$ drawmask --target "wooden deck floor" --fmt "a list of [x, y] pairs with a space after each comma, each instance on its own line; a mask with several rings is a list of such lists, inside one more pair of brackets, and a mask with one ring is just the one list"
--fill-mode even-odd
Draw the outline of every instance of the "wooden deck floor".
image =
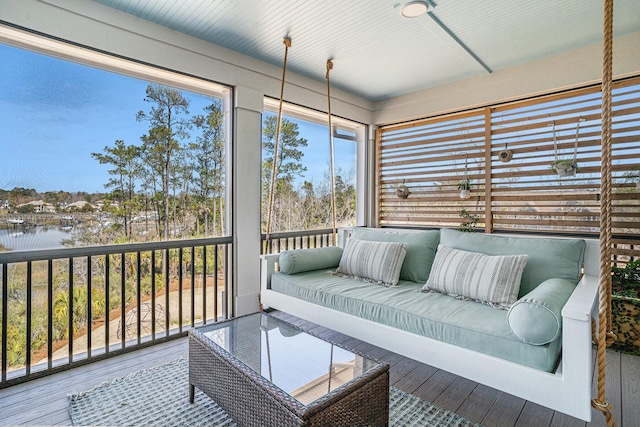
[[[394, 386], [432, 402], [488, 427], [493, 426], [575, 426], [586, 427], [605, 426], [604, 416], [594, 411], [592, 422], [587, 423], [454, 375], [434, 368], [350, 337], [280, 312], [273, 314], [300, 327], [371, 356], [388, 362], [391, 366], [391, 382]], [[0, 391], [0, 425], [70, 425], [67, 394], [87, 390], [105, 381], [109, 381], [133, 372], [173, 360], [179, 357], [188, 357], [188, 340], [184, 338], [98, 362], [5, 389]], [[607, 397], [613, 406], [613, 412], [618, 426], [640, 427], [640, 357], [609, 351], [607, 357], [608, 368]]]

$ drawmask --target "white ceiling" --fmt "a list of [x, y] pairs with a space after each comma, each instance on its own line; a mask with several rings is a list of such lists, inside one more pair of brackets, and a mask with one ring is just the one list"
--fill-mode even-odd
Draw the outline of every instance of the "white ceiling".
[[[411, 19], [401, 16], [400, 9], [408, 0], [245, 0], [94, 0], [102, 4], [278, 66], [282, 66], [284, 51], [283, 38], [288, 35], [293, 42], [288, 57], [288, 70], [325, 82], [326, 59], [332, 59], [334, 67], [330, 74], [332, 86], [375, 101], [511, 67], [600, 42], [602, 38], [603, 2], [599, 0], [426, 0], [436, 6], [426, 15]], [[618, 37], [640, 31], [640, 0], [615, 0], [614, 36]]]

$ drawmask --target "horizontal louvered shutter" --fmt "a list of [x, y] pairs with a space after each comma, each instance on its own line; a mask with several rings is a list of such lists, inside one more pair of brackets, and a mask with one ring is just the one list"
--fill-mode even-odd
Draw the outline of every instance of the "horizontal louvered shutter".
[[[377, 158], [378, 218], [380, 226], [443, 227], [459, 228], [476, 219], [476, 228], [494, 232], [519, 232], [589, 236], [597, 237], [599, 233], [600, 189], [601, 94], [598, 86], [450, 115], [382, 127], [378, 133]], [[614, 255], [625, 258], [640, 256], [640, 189], [636, 184], [640, 179], [640, 77], [615, 83], [613, 91], [612, 165], [613, 183], [613, 206], [612, 210]], [[559, 176], [552, 168], [553, 160], [575, 160], [578, 168], [574, 176]], [[460, 200], [457, 184], [466, 178], [471, 182], [471, 198]], [[403, 184], [409, 188], [410, 196], [404, 200], [396, 196], [396, 189]], [[501, 157], [512, 158], [508, 161], [500, 161]]]

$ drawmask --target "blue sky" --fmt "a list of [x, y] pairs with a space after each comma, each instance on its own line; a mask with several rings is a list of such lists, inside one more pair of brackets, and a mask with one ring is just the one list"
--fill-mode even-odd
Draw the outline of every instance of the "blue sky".
[[[112, 146], [117, 139], [122, 139], [127, 144], [140, 144], [140, 137], [148, 131], [148, 124], [134, 120], [139, 110], [149, 111], [151, 104], [143, 100], [149, 82], [103, 71], [0, 44], [0, 56], [3, 65], [0, 69], [0, 125], [0, 189], [11, 189], [15, 187], [35, 188], [38, 192], [62, 190], [67, 191], [105, 192], [104, 185], [109, 178], [107, 165], [101, 165], [90, 156], [92, 152], [103, 152], [105, 146]], [[304, 158], [308, 171], [304, 179], [320, 181], [328, 167], [328, 131], [326, 127], [307, 122], [295, 121], [299, 124], [300, 136], [310, 140]], [[347, 171], [353, 169], [355, 164], [355, 143], [336, 140], [336, 157]], [[200, 114], [203, 107], [210, 103], [210, 98], [182, 91], [190, 101], [190, 115]], [[193, 139], [197, 132], [192, 132]]]

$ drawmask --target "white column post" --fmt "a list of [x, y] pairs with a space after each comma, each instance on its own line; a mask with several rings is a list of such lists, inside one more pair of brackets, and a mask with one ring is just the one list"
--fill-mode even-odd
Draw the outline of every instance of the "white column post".
[[258, 297], [260, 286], [260, 267], [261, 221], [260, 217], [261, 201], [261, 161], [262, 114], [264, 102], [263, 93], [244, 87], [235, 87], [234, 92], [235, 104], [233, 144], [233, 194], [232, 198], [233, 220], [234, 288], [235, 312], [238, 316], [259, 311]]

